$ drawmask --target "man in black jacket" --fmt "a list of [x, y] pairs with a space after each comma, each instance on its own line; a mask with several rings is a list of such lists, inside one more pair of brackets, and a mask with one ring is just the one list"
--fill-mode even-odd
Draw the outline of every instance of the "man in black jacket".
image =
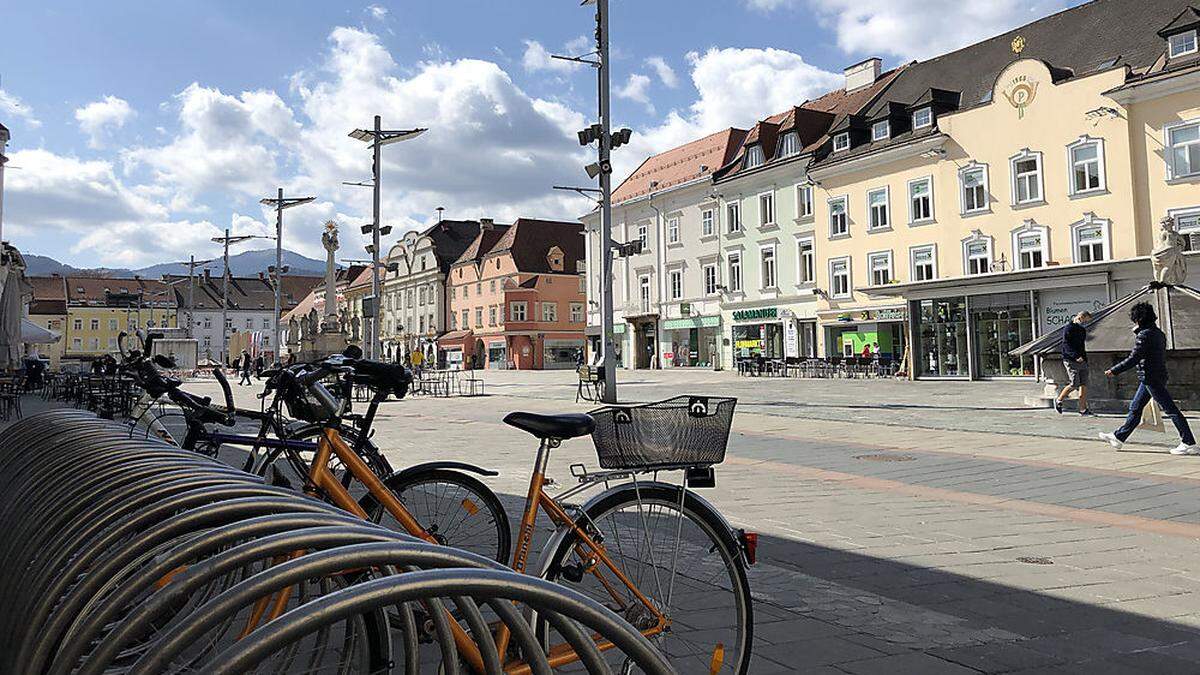
[[1110, 377], [1136, 367], [1140, 384], [1130, 404], [1129, 414], [1123, 426], [1111, 434], [1101, 432], [1100, 437], [1119, 449], [1141, 422], [1143, 411], [1151, 399], [1158, 403], [1164, 415], [1171, 418], [1181, 438], [1181, 444], [1170, 451], [1174, 455], [1200, 455], [1200, 451], [1186, 419], [1176, 405], [1167, 389], [1168, 374], [1166, 364], [1166, 336], [1156, 325], [1157, 318], [1153, 306], [1143, 302], [1134, 305], [1130, 311], [1130, 320], [1137, 325], [1135, 329], [1136, 337], [1133, 349], [1128, 357], [1104, 373]]
[[1087, 406], [1087, 389], [1089, 374], [1086, 350], [1086, 342], [1087, 332], [1083, 325], [1091, 320], [1091, 314], [1085, 310], [1078, 313], [1066, 328], [1061, 349], [1064, 366], [1070, 380], [1055, 400], [1054, 408], [1061, 415], [1063, 411], [1063, 403], [1073, 391], [1078, 390], [1079, 394], [1078, 410], [1081, 416], [1094, 416]]

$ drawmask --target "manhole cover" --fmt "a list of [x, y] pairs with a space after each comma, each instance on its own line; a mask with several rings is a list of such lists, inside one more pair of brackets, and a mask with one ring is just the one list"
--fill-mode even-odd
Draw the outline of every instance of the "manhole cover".
[[900, 454], [891, 454], [886, 453], [882, 454], [870, 454], [855, 456], [855, 459], [866, 461], [885, 462], [900, 462], [913, 461], [918, 458], [913, 456]]
[[1030, 557], [1026, 556], [1017, 558], [1017, 561], [1023, 563], [1039, 565], [1050, 565], [1054, 564], [1050, 558], [1042, 557]]

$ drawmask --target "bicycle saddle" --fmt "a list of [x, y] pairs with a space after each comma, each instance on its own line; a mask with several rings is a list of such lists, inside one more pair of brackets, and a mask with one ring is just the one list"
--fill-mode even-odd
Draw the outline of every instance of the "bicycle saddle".
[[507, 424], [513, 427], [527, 432], [540, 439], [554, 439], [563, 440], [588, 435], [592, 432], [595, 426], [595, 421], [589, 414], [571, 414], [546, 415], [524, 412], [511, 412], [502, 419]]

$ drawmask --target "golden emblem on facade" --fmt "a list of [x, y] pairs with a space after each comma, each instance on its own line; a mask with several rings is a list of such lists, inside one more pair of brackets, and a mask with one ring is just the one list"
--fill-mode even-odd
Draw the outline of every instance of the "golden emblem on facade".
[[1019, 55], [1024, 49], [1026, 45], [1025, 39], [1021, 36], [1015, 36], [1011, 42], [1011, 48], [1013, 53]]
[[1035, 99], [1039, 83], [1035, 81], [1029, 81], [1026, 76], [1022, 75], [1015, 78], [1001, 93], [1012, 106], [1017, 109], [1019, 119], [1023, 118], [1026, 109]]

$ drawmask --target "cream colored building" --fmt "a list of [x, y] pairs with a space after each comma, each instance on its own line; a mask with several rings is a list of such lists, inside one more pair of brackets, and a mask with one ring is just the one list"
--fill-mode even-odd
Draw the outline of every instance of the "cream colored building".
[[808, 172], [815, 184], [818, 309], [818, 339], [822, 356], [859, 356], [865, 352], [899, 361], [916, 377], [1033, 377], [1039, 373], [1034, 359], [1009, 356], [1009, 350], [1059, 325], [1078, 309], [1102, 306], [1149, 280], [1148, 256], [1160, 220], [1169, 215], [1183, 232], [1200, 234], [1200, 60], [1195, 43], [1200, 14], [1179, 0], [1096, 0], [952, 53], [905, 68], [875, 104], [835, 125]]

